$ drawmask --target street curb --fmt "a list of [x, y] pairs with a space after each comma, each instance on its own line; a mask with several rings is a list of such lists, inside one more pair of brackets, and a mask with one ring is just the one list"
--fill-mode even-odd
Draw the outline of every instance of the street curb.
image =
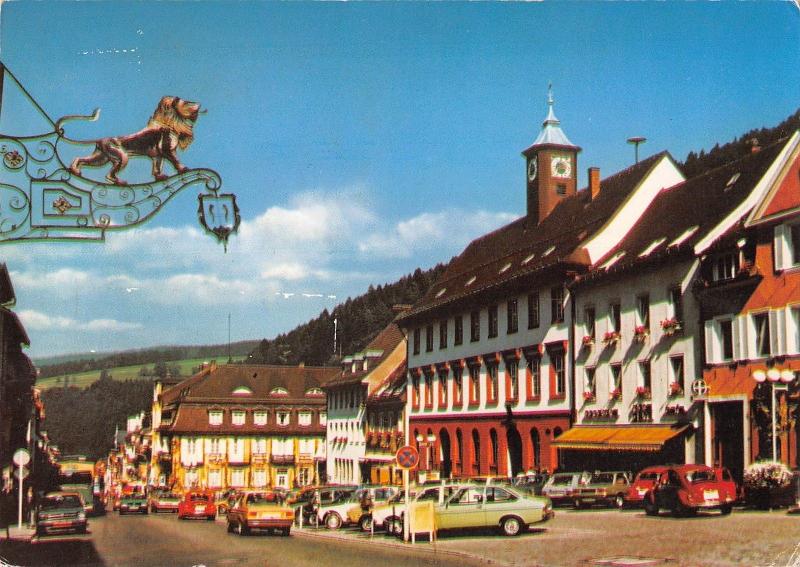
[[[369, 539], [356, 538], [346, 535], [342, 535], [330, 532], [324, 532], [295, 527], [292, 531], [294, 535], [352, 543], [368, 545], [375, 545], [388, 548], [417, 551], [433, 555], [446, 555], [463, 558], [479, 560], [486, 564], [509, 566], [514, 564], [502, 562], [479, 555], [465, 552], [438, 548], [435, 543], [431, 546], [429, 542], [413, 545], [409, 543], [386, 541], [382, 541], [374, 537]], [[383, 534], [379, 537], [383, 538]]]

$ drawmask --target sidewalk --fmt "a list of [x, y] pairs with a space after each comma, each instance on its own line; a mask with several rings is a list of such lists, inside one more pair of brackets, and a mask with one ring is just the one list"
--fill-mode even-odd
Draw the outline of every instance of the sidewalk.
[[479, 561], [489, 565], [511, 565], [500, 561], [488, 558], [483, 554], [452, 549], [452, 545], [443, 546], [440, 540], [429, 542], [426, 536], [417, 539], [415, 544], [407, 543], [392, 536], [388, 536], [383, 532], [377, 532], [373, 535], [367, 532], [345, 528], [337, 530], [330, 530], [323, 528], [304, 527], [300, 528], [296, 526], [292, 530], [293, 534], [303, 537], [311, 537], [359, 544], [374, 545], [390, 548], [409, 550], [437, 555], [446, 555], [454, 557], [461, 557]]
[[8, 533], [4, 530], [6, 529], [0, 530], [0, 540], [13, 541], [21, 541], [30, 542], [36, 534], [35, 528], [24, 524], [20, 529], [17, 524], [8, 527]]

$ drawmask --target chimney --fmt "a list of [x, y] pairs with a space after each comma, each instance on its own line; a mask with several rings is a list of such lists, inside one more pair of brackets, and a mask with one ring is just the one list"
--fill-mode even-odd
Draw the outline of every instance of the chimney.
[[758, 139], [754, 137], [749, 140], [751, 144], [751, 153], [753, 154], [758, 153], [761, 149]]
[[589, 167], [588, 170], [588, 180], [591, 200], [595, 200], [599, 196], [600, 190], [600, 171], [599, 167]]

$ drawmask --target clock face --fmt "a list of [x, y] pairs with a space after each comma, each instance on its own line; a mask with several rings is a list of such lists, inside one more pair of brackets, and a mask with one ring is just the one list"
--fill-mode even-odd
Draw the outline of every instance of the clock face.
[[571, 176], [572, 166], [571, 158], [568, 156], [554, 156], [551, 162], [551, 175], [554, 177], [567, 178]]
[[533, 181], [536, 177], [538, 168], [537, 162], [537, 158], [533, 157], [529, 162], [527, 171], [528, 179], [529, 181]]

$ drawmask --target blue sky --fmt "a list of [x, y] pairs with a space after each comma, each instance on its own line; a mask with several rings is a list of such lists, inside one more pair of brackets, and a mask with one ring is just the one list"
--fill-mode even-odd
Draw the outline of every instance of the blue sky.
[[[189, 167], [210, 167], [222, 174], [225, 189], [236, 193], [243, 218], [240, 234], [232, 239], [227, 255], [196, 223], [196, 190], [186, 189], [141, 229], [110, 235], [104, 245], [28, 244], [0, 246], [0, 255], [9, 265], [34, 356], [90, 350], [102, 351], [165, 344], [203, 344], [227, 341], [227, 314], [231, 312], [233, 340], [275, 336], [373, 285], [394, 281], [403, 274], [448, 260], [473, 238], [518, 217], [525, 210], [524, 164], [519, 152], [535, 139], [546, 113], [547, 84], [552, 80], [557, 114], [568, 137], [584, 149], [578, 159], [582, 185], [588, 165], [599, 166], [604, 177], [632, 163], [634, 150], [624, 141], [635, 134], [648, 137], [642, 156], [666, 149], [681, 161], [689, 151], [729, 140], [752, 128], [775, 125], [796, 109], [800, 100], [800, 12], [791, 2], [544, 2], [540, 3], [310, 2], [16, 2], [5, 2], [0, 9], [0, 58], [53, 118], [102, 108], [100, 121], [70, 124], [70, 136], [83, 139], [129, 133], [144, 127], [161, 95], [172, 94], [201, 102], [209, 111], [198, 120], [195, 143], [180, 157]], [[6, 92], [0, 132], [14, 134], [38, 128], [25, 114], [9, 112], [12, 94]], [[139, 164], [122, 176], [133, 181], [146, 179]]]

